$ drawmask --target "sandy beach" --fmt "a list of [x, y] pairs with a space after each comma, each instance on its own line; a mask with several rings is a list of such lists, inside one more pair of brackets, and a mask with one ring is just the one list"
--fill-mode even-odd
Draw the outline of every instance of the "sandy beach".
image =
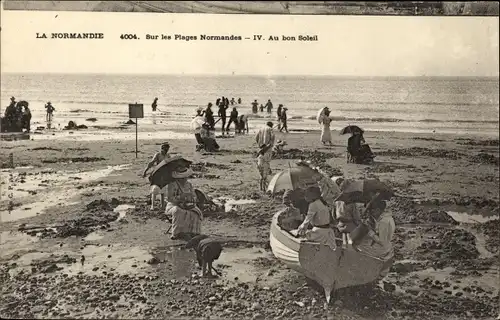
[[353, 178], [375, 177], [392, 185], [398, 196], [389, 203], [397, 228], [394, 242], [397, 260], [388, 276], [376, 286], [339, 290], [330, 306], [324, 306], [324, 295], [308, 284], [304, 277], [288, 269], [272, 256], [269, 245], [269, 228], [272, 215], [282, 207], [281, 200], [258, 192], [258, 175], [254, 155], [254, 133], [218, 140], [222, 150], [216, 154], [196, 153], [194, 138], [170, 140], [172, 154], [180, 154], [192, 161], [196, 175], [192, 182], [221, 206], [213, 212], [206, 212], [201, 232], [225, 238], [224, 252], [214, 266], [223, 274], [218, 280], [200, 279], [193, 251], [178, 250], [179, 241], [172, 241], [167, 233], [170, 224], [161, 210], [151, 211], [149, 207], [148, 182], [140, 176], [145, 165], [164, 140], [140, 139], [137, 159], [134, 140], [59, 140], [57, 131], [51, 139], [4, 141], [0, 153], [2, 171], [1, 230], [1, 317], [6, 318], [130, 318], [134, 317], [288, 319], [491, 319], [498, 316], [499, 289], [498, 234], [500, 230], [498, 185], [499, 181], [498, 138], [492, 139], [442, 134], [425, 134], [382, 132], [366, 132], [365, 138], [377, 156], [372, 166], [347, 164], [345, 158], [346, 137], [335, 134], [332, 148], [320, 146], [318, 132], [293, 133], [286, 136], [287, 145], [283, 155], [272, 161], [273, 174], [301, 159], [311, 160], [330, 173]]

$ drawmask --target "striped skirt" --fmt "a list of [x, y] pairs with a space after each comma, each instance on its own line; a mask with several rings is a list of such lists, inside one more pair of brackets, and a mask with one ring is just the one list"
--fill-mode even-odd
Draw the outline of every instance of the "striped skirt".
[[171, 232], [174, 237], [179, 235], [183, 233], [188, 233], [201, 234], [202, 212], [197, 208], [190, 210], [186, 210], [179, 207], [169, 202], [166, 208], [166, 214], [172, 216], [172, 227]]

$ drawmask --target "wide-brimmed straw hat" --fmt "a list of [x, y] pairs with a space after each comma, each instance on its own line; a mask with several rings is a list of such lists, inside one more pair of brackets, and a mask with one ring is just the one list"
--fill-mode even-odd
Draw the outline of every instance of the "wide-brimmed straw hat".
[[173, 172], [172, 174], [172, 178], [177, 179], [187, 178], [193, 175], [194, 173], [192, 169], [190, 168], [187, 168], [183, 169], [178, 169], [178, 170]]

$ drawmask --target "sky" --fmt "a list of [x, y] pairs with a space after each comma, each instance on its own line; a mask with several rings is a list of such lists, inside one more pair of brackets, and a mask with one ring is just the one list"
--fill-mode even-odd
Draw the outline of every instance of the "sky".
[[[1, 73], [75, 73], [162, 74], [251, 75], [376, 76], [499, 76], [499, 17], [406, 17], [354, 16], [236, 15], [139, 13], [8, 11], [1, 11]], [[165, 35], [181, 34], [200, 37], [201, 34], [214, 35], [235, 35], [252, 38], [254, 34], [262, 34], [265, 40], [211, 41], [146, 40], [146, 34]], [[49, 35], [53, 32], [104, 32], [104, 40], [36, 39], [36, 32]], [[311, 42], [293, 41], [281, 41], [281, 36], [318, 35], [318, 41]], [[140, 40], [121, 40], [120, 34], [137, 34]], [[267, 41], [270, 35], [278, 36], [280, 41]]]

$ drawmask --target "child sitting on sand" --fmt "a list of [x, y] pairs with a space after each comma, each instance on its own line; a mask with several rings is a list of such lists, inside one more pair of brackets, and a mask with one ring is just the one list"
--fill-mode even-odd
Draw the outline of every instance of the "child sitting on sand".
[[299, 209], [294, 207], [292, 196], [293, 196], [293, 190], [287, 190], [283, 195], [283, 203], [286, 207], [281, 215], [279, 215], [279, 219], [278, 223], [281, 228], [285, 230], [289, 231], [297, 229], [302, 222], [303, 218], [301, 214]]

